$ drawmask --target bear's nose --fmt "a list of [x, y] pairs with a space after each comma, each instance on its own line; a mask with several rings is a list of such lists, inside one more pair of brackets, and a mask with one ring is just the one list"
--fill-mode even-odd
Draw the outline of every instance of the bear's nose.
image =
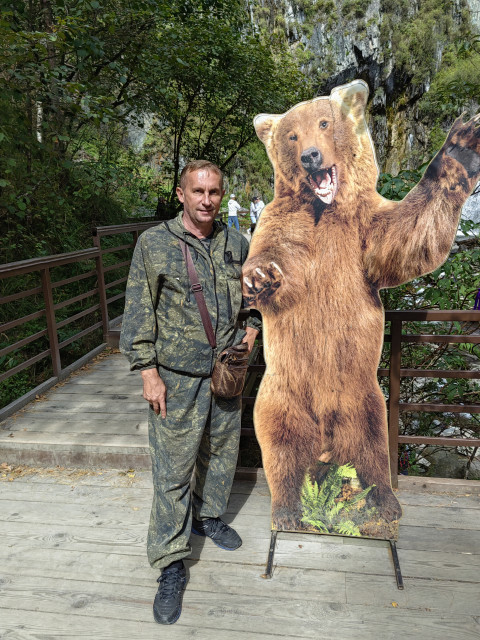
[[301, 161], [303, 166], [307, 171], [312, 172], [320, 168], [322, 161], [322, 157], [321, 153], [319, 149], [315, 147], [311, 147], [302, 152], [301, 157]]

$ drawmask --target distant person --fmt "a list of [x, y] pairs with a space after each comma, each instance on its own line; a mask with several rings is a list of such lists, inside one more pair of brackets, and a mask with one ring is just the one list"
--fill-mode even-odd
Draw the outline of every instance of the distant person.
[[238, 218], [238, 212], [242, 209], [241, 205], [237, 202], [235, 194], [231, 194], [230, 198], [228, 202], [228, 227], [234, 226], [239, 232], [240, 230]]
[[265, 206], [265, 204], [259, 196], [257, 196], [256, 199], [255, 208], [256, 220], [257, 224], [261, 213]]
[[250, 230], [252, 235], [255, 229], [257, 219], [256, 210], [256, 203], [259, 197], [255, 196], [251, 199], [250, 210], [251, 225]]

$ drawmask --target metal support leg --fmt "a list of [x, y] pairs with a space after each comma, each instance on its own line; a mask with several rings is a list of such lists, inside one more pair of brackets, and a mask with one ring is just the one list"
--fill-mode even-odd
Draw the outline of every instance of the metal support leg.
[[273, 574], [273, 562], [276, 544], [277, 534], [277, 530], [271, 530], [271, 537], [270, 544], [267, 561], [266, 570], [264, 574], [261, 574], [261, 577], [265, 579], [271, 579]]
[[398, 590], [404, 590], [404, 584], [399, 561], [396, 546], [395, 540], [389, 540], [393, 563], [394, 565], [395, 574]]

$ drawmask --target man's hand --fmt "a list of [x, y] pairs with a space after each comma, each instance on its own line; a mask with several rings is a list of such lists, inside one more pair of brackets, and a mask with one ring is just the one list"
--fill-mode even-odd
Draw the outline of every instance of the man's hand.
[[162, 418], [166, 418], [166, 387], [162, 379], [159, 375], [157, 370], [154, 368], [141, 371], [143, 382], [143, 398], [148, 401], [157, 415], [161, 413]]
[[248, 345], [248, 353], [251, 353], [252, 350], [254, 345], [255, 340], [259, 332], [258, 330], [247, 326], [245, 330], [246, 330], [246, 336], [243, 338], [242, 343], [247, 343]]

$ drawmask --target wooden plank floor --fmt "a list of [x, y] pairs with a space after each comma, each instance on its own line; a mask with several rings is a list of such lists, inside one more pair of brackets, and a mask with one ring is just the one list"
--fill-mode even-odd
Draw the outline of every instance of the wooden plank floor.
[[147, 405], [141, 395], [142, 383], [139, 372], [129, 372], [127, 360], [118, 352], [111, 354], [103, 354], [38, 399], [0, 424], [0, 458], [15, 463], [86, 467], [93, 466], [119, 468], [132, 466], [136, 468], [150, 469], [150, 462], [147, 434]]
[[[121, 640], [166, 638], [227, 639], [237, 640], [295, 638], [376, 640], [401, 639], [463, 640], [480, 637], [480, 482], [455, 486], [455, 481], [435, 480], [435, 493], [426, 491], [424, 479], [404, 478], [398, 495], [404, 509], [397, 546], [406, 590], [397, 590], [387, 542], [280, 533], [276, 550], [274, 578], [269, 581], [262, 579], [270, 538], [270, 493], [262, 476], [255, 482], [236, 482], [226, 517], [243, 536], [244, 544], [237, 552], [222, 552], [209, 541], [192, 536], [193, 551], [188, 563], [189, 579], [181, 620], [171, 627], [160, 627], [153, 622], [151, 610], [158, 574], [147, 565], [145, 543], [152, 491], [149, 467], [145, 409], [137, 373], [129, 373], [124, 358], [118, 354], [100, 359], [0, 425], [0, 640], [101, 639]], [[103, 461], [104, 470], [84, 468]]]
[[385, 542], [298, 534], [280, 534], [275, 557], [274, 579], [262, 580], [269, 543], [269, 492], [264, 480], [236, 482], [226, 518], [243, 536], [243, 546], [235, 552], [221, 551], [211, 541], [192, 536], [193, 551], [188, 563], [189, 580], [181, 619], [172, 627], [160, 627], [153, 622], [151, 610], [158, 574], [147, 565], [145, 543], [152, 492], [150, 473], [67, 469], [10, 469], [4, 464], [0, 472], [0, 634], [2, 640], [92, 639], [223, 638], [238, 640], [285, 638], [338, 638], [342, 640], [403, 639], [477, 639], [480, 635], [480, 510], [477, 496], [398, 492], [404, 510], [397, 547], [405, 581], [405, 591], [397, 590], [388, 546]]

